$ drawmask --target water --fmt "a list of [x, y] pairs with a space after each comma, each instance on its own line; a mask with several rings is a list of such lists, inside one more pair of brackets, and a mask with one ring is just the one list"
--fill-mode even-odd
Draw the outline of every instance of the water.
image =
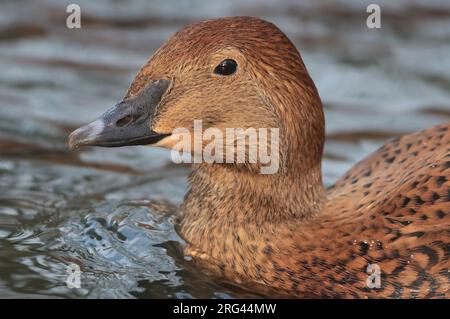
[[[172, 164], [167, 151], [145, 147], [131, 147], [119, 149], [84, 149], [78, 152], [69, 152], [66, 145], [67, 134], [74, 128], [93, 119], [120, 99], [139, 68], [167, 37], [184, 25], [199, 19], [232, 15], [252, 15], [266, 18], [278, 24], [298, 46], [324, 101], [327, 124], [327, 141], [324, 162], [324, 181], [329, 186], [350, 167], [390, 138], [450, 120], [450, 4], [446, 1], [378, 1], [382, 8], [382, 30], [370, 30], [365, 27], [367, 1], [285, 1], [179, 1], [171, 3], [164, 1], [77, 1], [82, 10], [82, 29], [70, 30], [65, 27], [66, 5], [72, 1], [4, 1], [0, 3], [0, 160], [0, 297], [111, 298], [200, 298], [261, 297], [236, 285], [203, 275], [201, 271], [192, 267], [179, 251], [181, 241], [174, 229], [173, 208], [182, 201], [189, 167]], [[72, 263], [80, 265], [82, 289], [70, 289], [66, 286], [67, 266]]]

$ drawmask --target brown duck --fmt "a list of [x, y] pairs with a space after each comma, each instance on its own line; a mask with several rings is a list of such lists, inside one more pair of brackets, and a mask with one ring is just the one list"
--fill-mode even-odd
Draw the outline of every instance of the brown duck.
[[277, 26], [259, 19], [247, 17], [234, 17], [200, 22], [184, 28], [169, 39], [140, 71], [122, 101], [96, 121], [73, 132], [68, 141], [72, 148], [84, 145], [113, 146], [148, 144], [169, 148], [175, 146], [171, 134], [178, 127], [193, 129], [194, 120], [203, 120], [203, 128], [280, 128], [280, 168], [275, 174], [259, 174], [261, 163], [195, 164], [189, 178], [190, 188], [180, 209], [181, 220], [179, 231], [188, 244], [184, 252], [209, 271], [252, 287], [269, 287], [281, 294], [299, 297], [357, 298], [376, 297], [407, 298], [450, 298], [450, 124], [445, 124], [396, 139], [357, 164], [329, 189], [324, 189], [321, 174], [321, 160], [324, 142], [324, 119], [321, 100], [296, 48]]

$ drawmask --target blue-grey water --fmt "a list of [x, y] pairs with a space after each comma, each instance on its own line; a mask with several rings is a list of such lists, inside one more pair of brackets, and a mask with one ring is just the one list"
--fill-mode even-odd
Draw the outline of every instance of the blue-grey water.
[[[372, 1], [297, 1], [291, 0], [235, 1], [122, 1], [54, 0], [32, 1], [1, 0], [0, 8], [0, 297], [125, 298], [203, 298], [258, 297], [262, 295], [206, 275], [191, 266], [178, 250], [181, 240], [174, 229], [173, 208], [182, 201], [189, 167], [172, 164], [169, 151], [146, 147], [111, 149], [91, 148], [69, 153], [66, 143], [67, 135], [72, 129], [93, 119], [120, 100], [133, 77], [150, 56], [171, 34], [188, 23], [206, 18], [235, 15], [250, 15], [262, 17], [276, 23], [298, 46], [324, 102], [327, 125], [327, 140], [324, 161], [324, 181], [328, 186], [356, 162], [393, 137], [450, 120], [450, 1], [425, 0], [377, 1], [382, 7], [382, 29], [366, 28], [366, 5]], [[81, 8], [82, 29], [67, 29], [66, 24], [66, 5], [76, 2]], [[81, 273], [81, 288], [68, 288], [66, 284], [69, 264], [79, 265]]]

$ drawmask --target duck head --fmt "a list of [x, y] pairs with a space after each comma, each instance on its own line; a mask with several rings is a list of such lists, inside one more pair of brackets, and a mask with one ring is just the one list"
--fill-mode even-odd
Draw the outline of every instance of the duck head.
[[320, 165], [324, 136], [324, 123], [322, 107], [319, 96], [296, 48], [276, 26], [264, 20], [248, 17], [233, 17], [199, 22], [186, 27], [171, 37], [140, 70], [121, 102], [108, 111], [95, 121], [74, 131], [69, 138], [69, 144], [72, 149], [84, 145], [112, 147], [130, 145], [152, 145], [171, 148], [177, 143], [172, 134], [178, 128], [185, 128], [194, 132], [194, 120], [202, 120], [202, 130], [213, 127], [224, 131], [228, 128], [279, 128], [280, 140], [280, 157], [286, 167], [291, 162], [301, 162], [302, 166]]

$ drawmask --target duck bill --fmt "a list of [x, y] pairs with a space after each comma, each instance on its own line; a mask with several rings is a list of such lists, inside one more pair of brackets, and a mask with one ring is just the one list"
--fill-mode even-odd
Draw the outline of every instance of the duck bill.
[[68, 143], [70, 148], [73, 149], [83, 146], [91, 146], [114, 147], [133, 145], [145, 145], [157, 143], [161, 139], [170, 135], [154, 132], [151, 128], [151, 124], [156, 107], [160, 102], [170, 83], [170, 80], [159, 80], [152, 83], [141, 91], [138, 95], [132, 98], [124, 100], [106, 112], [96, 120], [89, 124], [81, 127], [72, 132], [69, 137]]

